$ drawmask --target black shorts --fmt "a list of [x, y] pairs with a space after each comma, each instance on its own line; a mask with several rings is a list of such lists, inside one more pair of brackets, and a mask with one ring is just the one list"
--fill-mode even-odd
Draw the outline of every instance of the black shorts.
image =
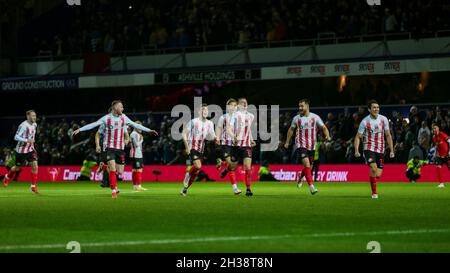
[[364, 153], [364, 157], [367, 165], [371, 165], [372, 163], [376, 163], [378, 169], [383, 169], [384, 165], [384, 154], [374, 152], [367, 150], [365, 150]]
[[108, 162], [114, 160], [116, 164], [124, 165], [125, 163], [125, 152], [124, 150], [112, 149], [106, 149], [106, 162]]
[[189, 156], [191, 163], [191, 164], [196, 160], [203, 160], [203, 153], [198, 152], [200, 151], [194, 150], [192, 149], [190, 152]]
[[303, 159], [306, 158], [308, 158], [311, 164], [314, 162], [315, 150], [308, 150], [304, 148], [297, 148], [295, 152], [295, 157], [298, 163], [301, 164]]
[[97, 160], [98, 166], [101, 163], [107, 164], [106, 156], [106, 152], [104, 151], [100, 152], [97, 156], [98, 156]]
[[251, 147], [240, 147], [236, 146], [232, 148], [231, 159], [233, 162], [237, 162], [246, 158], [248, 158], [252, 159], [252, 151]]
[[143, 167], [143, 158], [131, 158], [131, 161], [133, 169], [142, 169]]
[[436, 160], [436, 164], [439, 166], [448, 165], [446, 166], [450, 168], [450, 164], [449, 163], [450, 159], [447, 155], [447, 157], [437, 157]]
[[222, 145], [222, 155], [223, 159], [225, 159], [229, 157], [231, 157], [233, 150], [233, 146], [229, 145]]
[[37, 153], [34, 151], [27, 153], [21, 153], [15, 152], [16, 164], [16, 166], [25, 166], [30, 163], [34, 161], [37, 161], [38, 159]]

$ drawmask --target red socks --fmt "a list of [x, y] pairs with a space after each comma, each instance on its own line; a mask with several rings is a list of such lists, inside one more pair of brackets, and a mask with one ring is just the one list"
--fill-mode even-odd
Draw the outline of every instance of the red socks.
[[377, 178], [375, 177], [371, 177], [370, 175], [370, 185], [371, 183], [372, 194], [377, 194], [376, 187]]
[[38, 174], [36, 173], [31, 173], [31, 178], [32, 176], [31, 183], [34, 187], [35, 186], [37, 182]]
[[137, 172], [132, 172], [132, 181], [134, 186], [138, 185], [137, 184]]
[[12, 171], [9, 171], [7, 175], [5, 177], [5, 179], [4, 177], [6, 183], [8, 183], [12, 181], [12, 179], [13, 181], [16, 173]]
[[437, 167], [437, 179], [439, 183], [442, 183], [442, 178], [441, 171], [442, 173], [442, 168]]
[[246, 168], [245, 173], [245, 181], [247, 190], [249, 190], [251, 185], [251, 180], [252, 172], [251, 170], [247, 170]]
[[229, 175], [231, 184], [234, 185], [237, 183], [236, 179], [236, 175], [235, 171], [229, 171]]
[[141, 185], [142, 181], [142, 172], [136, 172], [136, 185]]
[[188, 185], [188, 189], [195, 180], [199, 171], [201, 170], [199, 169], [194, 166], [192, 166], [189, 172], [190, 177], [189, 178]]
[[309, 185], [313, 185], [313, 181], [310, 167], [305, 167], [302, 172], [304, 174]]
[[110, 186], [111, 190], [116, 190], [117, 186], [117, 180], [116, 171], [110, 171], [109, 174]]
[[228, 163], [226, 161], [222, 161], [221, 164], [219, 171], [223, 171], [224, 168], [228, 167]]

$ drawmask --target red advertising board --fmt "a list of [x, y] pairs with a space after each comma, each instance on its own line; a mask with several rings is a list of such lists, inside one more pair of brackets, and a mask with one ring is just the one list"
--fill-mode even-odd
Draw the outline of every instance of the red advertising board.
[[[361, 182], [368, 181], [369, 170], [367, 166], [363, 165], [355, 165], [343, 164], [341, 165], [321, 165], [318, 174], [318, 181], [329, 182]], [[170, 166], [157, 165], [144, 167], [143, 177], [143, 181], [175, 182], [183, 180], [186, 170], [186, 166]], [[43, 181], [61, 182], [70, 181], [76, 181], [79, 175], [80, 166], [40, 166], [38, 180]], [[288, 182], [297, 181], [298, 172], [302, 168], [297, 165], [271, 165], [270, 170], [276, 179], [280, 181]], [[402, 164], [387, 164], [384, 169], [382, 178], [379, 182], [408, 182], [405, 175], [406, 165]], [[436, 167], [433, 165], [422, 167], [422, 177], [418, 182], [436, 182]], [[204, 166], [203, 169], [208, 176], [215, 181], [228, 181], [228, 178], [222, 179], [219, 177], [219, 173], [214, 166]], [[27, 166], [20, 175], [19, 181], [31, 181], [30, 170]], [[123, 181], [131, 181], [131, 167], [127, 165], [123, 177]], [[253, 165], [253, 181], [258, 181], [258, 177], [259, 165]], [[450, 173], [444, 166], [443, 181], [450, 181]], [[244, 172], [241, 166], [237, 168], [238, 174], [238, 180], [242, 181]], [[101, 174], [97, 175], [93, 171], [91, 180], [99, 181], [103, 178]], [[0, 166], [0, 174], [6, 173], [6, 169]]]

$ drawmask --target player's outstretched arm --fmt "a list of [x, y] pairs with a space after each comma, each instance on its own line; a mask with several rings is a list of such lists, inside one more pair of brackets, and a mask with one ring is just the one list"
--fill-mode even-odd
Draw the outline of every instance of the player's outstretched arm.
[[88, 131], [95, 128], [99, 126], [103, 123], [103, 118], [97, 121], [86, 125], [74, 131], [72, 135], [76, 135], [81, 132]]
[[152, 134], [150, 135], [158, 136], [158, 133], [154, 130], [152, 130], [146, 127], [136, 123], [132, 121], [127, 117], [125, 117], [125, 121], [126, 125], [128, 125], [132, 127], [143, 131]]

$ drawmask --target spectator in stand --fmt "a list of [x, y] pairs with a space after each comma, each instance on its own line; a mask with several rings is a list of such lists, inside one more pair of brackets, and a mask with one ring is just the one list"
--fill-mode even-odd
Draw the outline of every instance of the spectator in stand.
[[[406, 5], [404, 1], [389, 1], [383, 4], [383, 8], [369, 8], [364, 1], [356, 0], [340, 1], [318, 0], [313, 2], [295, 1], [236, 0], [232, 1], [202, 0], [188, 0], [184, 1], [174, 0], [150, 2], [143, 0], [133, 0], [131, 6], [128, 2], [118, 1], [90, 0], [77, 9], [67, 10], [63, 2], [57, 9], [66, 14], [64, 21], [52, 28], [44, 28], [30, 36], [25, 30], [21, 35], [29, 46], [33, 46], [33, 37], [45, 40], [48, 33], [60, 37], [63, 47], [61, 53], [80, 53], [80, 49], [90, 52], [140, 49], [147, 45], [163, 48], [169, 46], [180, 47], [196, 45], [207, 45], [272, 41], [280, 41], [288, 39], [299, 39], [316, 38], [320, 32], [332, 32], [341, 37], [350, 37], [362, 34], [401, 32], [413, 32], [415, 38], [420, 38], [423, 32], [448, 29], [450, 25], [449, 13], [450, 3], [442, 0], [437, 4], [424, 5], [421, 0], [410, 0]], [[38, 21], [32, 16], [26, 16], [27, 24], [41, 28]], [[5, 21], [11, 20], [7, 8], [0, 10], [0, 17]], [[27, 5], [24, 13], [33, 14], [33, 5]], [[51, 13], [40, 17], [52, 22]], [[35, 56], [37, 48], [26, 50]], [[174, 42], [177, 35], [178, 42]]]

